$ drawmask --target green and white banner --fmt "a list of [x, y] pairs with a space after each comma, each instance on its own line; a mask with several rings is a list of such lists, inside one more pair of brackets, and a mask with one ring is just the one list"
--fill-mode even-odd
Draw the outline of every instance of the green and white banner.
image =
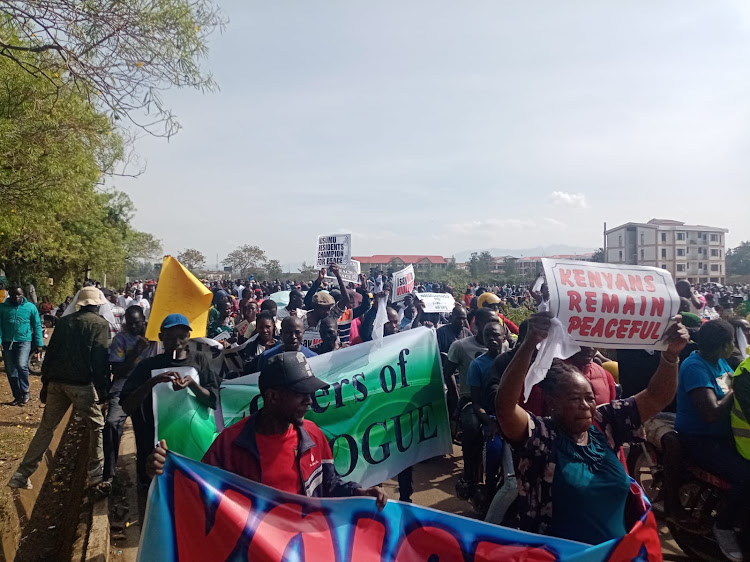
[[[439, 355], [434, 330], [419, 328], [385, 338], [380, 342], [368, 342], [309, 359], [314, 374], [332, 386], [315, 394], [308, 418], [321, 428], [331, 443], [337, 473], [345, 479], [358, 481], [364, 486], [374, 485], [425, 459], [448, 453], [453, 450]], [[221, 389], [221, 409], [214, 413], [199, 404], [189, 391], [174, 392], [169, 384], [154, 387], [154, 414], [158, 439], [166, 439], [170, 450], [199, 460], [212, 443], [222, 425], [228, 426], [257, 411], [262, 405], [255, 374], [225, 382]]]

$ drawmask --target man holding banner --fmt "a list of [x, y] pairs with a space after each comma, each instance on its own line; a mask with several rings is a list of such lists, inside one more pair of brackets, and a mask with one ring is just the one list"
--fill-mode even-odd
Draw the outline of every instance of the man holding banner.
[[[203, 458], [203, 462], [282, 491], [312, 497], [337, 497], [370, 496], [375, 498], [377, 507], [382, 510], [387, 501], [387, 495], [381, 486], [362, 488], [355, 482], [342, 482], [335, 471], [331, 449], [320, 427], [304, 418], [313, 402], [312, 395], [318, 390], [326, 389], [330, 386], [316, 377], [301, 352], [283, 352], [271, 358], [262, 368], [259, 379], [259, 386], [263, 400], [263, 407], [255, 414], [231, 426], [219, 435]], [[149, 457], [148, 469], [150, 476], [162, 474], [166, 458], [167, 442], [162, 440]]]
[[140, 362], [124, 385], [120, 394], [120, 404], [125, 413], [131, 416], [136, 440], [137, 458], [136, 466], [139, 480], [142, 484], [147, 483], [145, 468], [146, 459], [153, 447], [155, 433], [152, 396], [152, 390], [157, 384], [170, 383], [175, 391], [185, 391], [189, 388], [200, 403], [214, 410], [218, 401], [219, 381], [204, 354], [188, 352], [188, 343], [192, 329], [186, 317], [181, 314], [174, 313], [166, 316], [162, 322], [159, 337], [164, 347], [164, 353]]

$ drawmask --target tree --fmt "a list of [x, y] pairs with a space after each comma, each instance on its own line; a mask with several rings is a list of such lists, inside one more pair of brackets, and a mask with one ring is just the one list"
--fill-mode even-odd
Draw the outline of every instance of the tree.
[[266, 265], [266, 269], [267, 275], [270, 280], [280, 279], [283, 275], [283, 270], [279, 260], [273, 259], [268, 261]]
[[30, 76], [55, 88], [67, 89], [71, 85], [84, 101], [105, 111], [115, 120], [124, 118], [152, 134], [171, 136], [179, 127], [172, 114], [162, 101], [160, 93], [172, 86], [196, 88], [203, 91], [215, 89], [214, 80], [199, 66], [207, 53], [207, 38], [217, 28], [222, 28], [226, 22], [209, 0], [161, 0], [154, 2], [135, 0], [98, 1], [94, 0], [0, 0], [0, 12], [4, 18], [0, 36], [0, 56], [16, 65]]
[[750, 275], [750, 242], [744, 241], [738, 246], [732, 249], [727, 250], [726, 255], [726, 271], [727, 275], [737, 276]]
[[248, 273], [251, 269], [262, 269], [267, 261], [265, 252], [256, 246], [244, 245], [229, 253], [222, 263], [226, 265], [232, 266], [234, 272], [239, 272], [241, 277], [245, 278]]
[[304, 260], [299, 269], [299, 274], [295, 277], [299, 278], [309, 280], [317, 277], [318, 271], [313, 264], [307, 264]]
[[190, 248], [184, 250], [177, 255], [177, 260], [189, 270], [191, 271], [195, 271], [204, 267], [206, 259], [203, 253], [195, 249]]
[[494, 261], [490, 251], [482, 251], [481, 253], [473, 252], [470, 259], [469, 264], [470, 272], [473, 278], [478, 279], [486, 277], [490, 274]]
[[518, 259], [514, 257], [506, 257], [504, 264], [504, 274], [506, 279], [515, 281], [519, 274], [518, 271]]
[[601, 263], [605, 263], [605, 255], [603, 247], [599, 247], [594, 253], [591, 261]]
[[[0, 91], [0, 200], [11, 208], [29, 207], [42, 202], [49, 206], [49, 198], [71, 207], [82, 190], [88, 193], [101, 179], [102, 175], [112, 171], [113, 162], [123, 157], [122, 138], [114, 133], [109, 120], [81, 98], [71, 85], [56, 85], [36, 79], [21, 67], [7, 59], [0, 56], [0, 74], [3, 78], [3, 87]], [[31, 53], [20, 53], [17, 57], [33, 62], [37, 56]], [[8, 28], [0, 24], [0, 39]]]
[[[4, 78], [0, 93], [0, 236], [0, 264], [12, 282], [36, 281], [38, 287], [47, 287], [47, 278], [55, 279], [49, 296], [54, 297], [70, 294], [76, 281], [88, 274], [94, 278], [112, 283], [124, 278], [129, 260], [154, 256], [161, 252], [160, 243], [150, 235], [136, 231], [130, 224], [136, 209], [127, 195], [117, 191], [98, 191], [97, 187], [104, 173], [122, 153], [122, 140], [113, 130], [106, 116], [98, 112], [77, 93], [76, 89], [63, 83], [59, 86], [35, 78], [20, 66], [0, 55], [0, 75]], [[34, 61], [40, 53], [18, 52], [17, 58]], [[7, 36], [7, 25], [0, 19], [0, 41]], [[0, 12], [5, 4], [0, 0]]]

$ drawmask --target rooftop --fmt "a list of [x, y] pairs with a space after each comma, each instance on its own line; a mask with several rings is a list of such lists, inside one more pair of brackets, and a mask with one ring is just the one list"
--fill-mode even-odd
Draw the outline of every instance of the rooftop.
[[683, 223], [685, 222], [669, 219], [661, 219], [653, 218], [646, 223], [630, 222], [623, 224], [607, 230], [604, 234], [608, 234], [627, 226], [636, 226], [650, 228], [655, 228], [663, 230], [702, 230], [727, 233], [728, 229], [717, 227], [702, 225], [690, 225]]
[[435, 255], [374, 255], [372, 256], [352, 256], [352, 259], [359, 261], [362, 264], [387, 264], [397, 259], [406, 264], [415, 264], [423, 262], [429, 262], [433, 264], [443, 264], [448, 263], [444, 257]]

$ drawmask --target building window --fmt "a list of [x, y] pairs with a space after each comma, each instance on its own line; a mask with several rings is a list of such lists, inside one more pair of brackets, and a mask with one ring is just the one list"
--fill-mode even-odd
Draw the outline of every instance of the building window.
[[701, 270], [703, 269], [703, 264], [704, 263], [700, 262], [698, 264], [698, 269]]
[[701, 247], [698, 248], [698, 253], [701, 254], [703, 254], [703, 248]]
[[666, 264], [662, 264], [661, 268], [665, 270], [667, 269], [667, 265]]
[[618, 246], [622, 247], [622, 235], [618, 235]]
[[661, 242], [665, 243], [667, 240], [667, 236], [666, 232], [662, 232], [661, 235]]
[[640, 241], [641, 245], [644, 245], [645, 243], [645, 237], [644, 233], [640, 233]]
[[666, 258], [667, 256], [667, 252], [666, 248], [662, 248], [661, 251], [661, 256], [662, 258]]
[[619, 260], [622, 261], [623, 255], [622, 251], [620, 249], [619, 254]]
[[685, 256], [685, 249], [681, 248], [677, 249], [677, 256]]
[[711, 234], [710, 237], [710, 241], [713, 242], [718, 242], [718, 234]]
[[685, 264], [677, 264], [676, 268], [677, 272], [684, 272], [685, 270]]
[[640, 252], [640, 256], [641, 260], [645, 259], [645, 253], [644, 249], [641, 249]]
[[719, 257], [719, 250], [717, 249], [711, 249], [711, 254], [710, 252], [711, 257]]
[[711, 264], [711, 268], [710, 268], [712, 272], [718, 272], [719, 270], [719, 265], [717, 264]]
[[685, 239], [685, 233], [683, 232], [677, 232], [676, 237], [677, 240], [680, 241], [684, 241]]

